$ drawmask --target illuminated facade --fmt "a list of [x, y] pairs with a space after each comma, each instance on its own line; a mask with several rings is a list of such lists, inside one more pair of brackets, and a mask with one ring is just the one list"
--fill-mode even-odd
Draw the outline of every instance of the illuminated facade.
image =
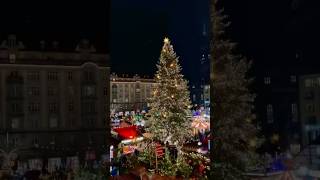
[[111, 110], [119, 111], [134, 110], [142, 110], [148, 108], [148, 98], [150, 98], [155, 84], [155, 80], [151, 78], [141, 78], [140, 76], [136, 75], [132, 77], [124, 76], [119, 76], [113, 73], [110, 77], [110, 93], [111, 91], [110, 100], [110, 106]]

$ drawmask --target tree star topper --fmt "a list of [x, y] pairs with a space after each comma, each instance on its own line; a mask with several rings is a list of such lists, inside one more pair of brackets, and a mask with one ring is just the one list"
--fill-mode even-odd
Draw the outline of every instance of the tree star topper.
[[164, 38], [164, 43], [169, 43], [170, 42], [169, 38], [165, 37], [167, 38]]

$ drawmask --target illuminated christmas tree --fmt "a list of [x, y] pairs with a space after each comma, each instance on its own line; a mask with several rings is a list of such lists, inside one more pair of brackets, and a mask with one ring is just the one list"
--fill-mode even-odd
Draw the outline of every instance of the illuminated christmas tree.
[[179, 65], [179, 61], [168, 38], [165, 38], [159, 61], [157, 65], [158, 69], [155, 76], [156, 84], [152, 97], [150, 100], [150, 117], [149, 121], [150, 127], [147, 129], [153, 134], [154, 138], [166, 143], [177, 145], [179, 151], [185, 141], [191, 134], [191, 115], [189, 94], [187, 82], [181, 73], [181, 66]]

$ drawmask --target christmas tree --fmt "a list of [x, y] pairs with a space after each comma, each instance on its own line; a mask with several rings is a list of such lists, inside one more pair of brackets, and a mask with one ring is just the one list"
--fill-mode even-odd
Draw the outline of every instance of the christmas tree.
[[256, 135], [257, 129], [253, 122], [255, 117], [252, 111], [253, 108], [254, 94], [250, 93], [249, 86], [252, 80], [246, 77], [251, 64], [242, 56], [235, 54], [235, 48], [236, 44], [229, 41], [224, 30], [230, 25], [230, 22], [226, 22], [226, 17], [221, 10], [217, 10], [217, 0], [212, 0], [211, 18], [212, 28], [211, 53], [212, 60], [211, 63], [211, 89], [212, 103], [211, 101], [212, 118], [211, 122], [213, 142], [211, 151], [212, 159], [211, 176], [215, 179], [241, 179], [245, 177], [241, 176], [246, 169], [248, 161], [245, 161], [254, 151], [257, 144]]
[[179, 65], [179, 61], [168, 38], [165, 38], [159, 61], [157, 65], [158, 70], [155, 75], [156, 83], [150, 103], [150, 107], [149, 132], [152, 133], [154, 138], [163, 142], [176, 145], [179, 151], [180, 150], [184, 142], [191, 134], [191, 119], [190, 102], [187, 81], [183, 79], [183, 75], [181, 73], [181, 66]]

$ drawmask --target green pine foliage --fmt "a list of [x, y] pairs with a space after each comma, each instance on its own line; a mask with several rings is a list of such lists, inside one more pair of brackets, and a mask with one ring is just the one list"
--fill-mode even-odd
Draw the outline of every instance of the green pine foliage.
[[235, 53], [236, 44], [227, 39], [225, 30], [231, 23], [226, 21], [226, 17], [223, 13], [223, 11], [216, 8], [217, 4], [217, 0], [211, 0], [212, 7], [211, 12], [212, 35], [211, 48], [211, 55], [212, 59], [211, 68], [211, 87], [212, 98], [211, 109], [213, 110], [212, 123], [212, 136], [213, 138], [211, 156], [212, 154], [211, 178], [216, 179], [244, 179], [243, 174], [247, 167], [247, 163], [244, 159], [254, 152], [257, 145], [257, 128], [253, 123], [255, 116], [252, 111], [255, 95], [250, 92], [249, 86], [253, 79], [246, 77], [251, 64], [244, 57]]
[[157, 65], [158, 69], [155, 76], [156, 83], [150, 103], [151, 108], [149, 112], [151, 116], [148, 123], [149, 125], [148, 131], [153, 134], [153, 137], [163, 142], [167, 142], [177, 145], [178, 149], [180, 149], [187, 138], [189, 138], [191, 134], [191, 117], [189, 93], [187, 82], [181, 73], [181, 67], [178, 58], [175, 53], [169, 39], [165, 38], [163, 47], [161, 53], [159, 62]]
[[177, 172], [178, 168], [177, 170], [177, 165], [172, 158], [171, 158], [169, 153], [168, 150], [166, 150], [164, 158], [160, 161], [159, 168], [159, 173], [164, 176], [164, 175], [169, 176], [176, 176]]

